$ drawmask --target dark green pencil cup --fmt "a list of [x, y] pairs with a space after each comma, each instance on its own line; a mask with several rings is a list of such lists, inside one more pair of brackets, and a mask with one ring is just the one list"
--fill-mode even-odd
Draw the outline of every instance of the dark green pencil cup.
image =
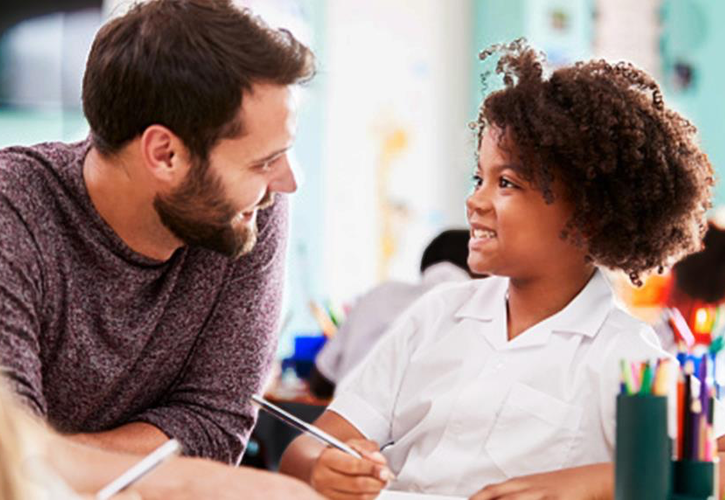
[[670, 495], [671, 481], [671, 446], [667, 426], [667, 400], [666, 396], [641, 395], [618, 395], [617, 400], [615, 459], [615, 500], [667, 499]]
[[715, 499], [717, 471], [716, 468], [716, 463], [695, 461], [682, 460], [673, 463], [673, 492], [671, 496], [671, 500], [702, 500]]

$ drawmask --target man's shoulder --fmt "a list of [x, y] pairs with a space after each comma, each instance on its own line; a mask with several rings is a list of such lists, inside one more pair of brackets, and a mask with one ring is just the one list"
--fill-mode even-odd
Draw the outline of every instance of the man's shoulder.
[[79, 150], [84, 149], [86, 141], [73, 143], [53, 142], [41, 143], [29, 146], [25, 146], [19, 145], [6, 147], [0, 149], [0, 172], [5, 173], [31, 168], [37, 168], [46, 167], [50, 165], [62, 165], [74, 161], [77, 157]]
[[31, 146], [14, 146], [0, 149], [0, 194], [7, 200], [19, 201], [46, 191], [52, 183], [50, 179], [59, 179], [70, 164], [78, 160], [79, 151], [83, 148], [84, 143], [69, 144], [57, 142], [43, 143]]

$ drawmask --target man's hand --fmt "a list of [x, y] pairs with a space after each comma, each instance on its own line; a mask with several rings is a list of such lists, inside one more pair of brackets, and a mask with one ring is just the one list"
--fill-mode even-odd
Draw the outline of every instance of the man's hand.
[[537, 474], [511, 479], [504, 482], [487, 486], [472, 496], [470, 500], [608, 500], [613, 498], [614, 484], [614, 470], [612, 464], [596, 464], [546, 473]]
[[336, 499], [348, 499], [371, 500], [377, 497], [380, 492], [393, 477], [384, 457], [379, 451], [378, 445], [370, 440], [354, 439], [346, 443], [361, 454], [364, 458], [358, 459], [334, 448], [328, 448], [322, 452], [314, 465], [310, 478], [310, 482], [313, 487], [327, 498]]

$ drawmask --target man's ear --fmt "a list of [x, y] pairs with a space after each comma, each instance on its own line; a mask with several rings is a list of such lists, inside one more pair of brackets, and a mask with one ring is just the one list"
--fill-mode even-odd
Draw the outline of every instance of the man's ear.
[[179, 137], [166, 127], [161, 125], [151, 125], [145, 129], [141, 137], [140, 144], [144, 166], [152, 177], [164, 185], [175, 185], [185, 176], [189, 166], [189, 157], [187, 149]]

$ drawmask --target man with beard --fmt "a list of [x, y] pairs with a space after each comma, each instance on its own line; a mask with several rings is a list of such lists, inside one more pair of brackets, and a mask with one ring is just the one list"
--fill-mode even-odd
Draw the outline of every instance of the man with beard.
[[283, 194], [297, 188], [286, 154], [294, 139], [294, 85], [313, 76], [313, 54], [287, 31], [271, 29], [248, 12], [235, 9], [228, 0], [151, 0], [102, 26], [92, 46], [83, 80], [83, 108], [91, 130], [88, 140], [75, 144], [51, 143], [0, 150], [0, 366], [20, 399], [58, 431], [81, 442], [108, 449], [136, 453], [148, 452], [173, 436], [189, 455], [236, 464], [243, 452], [256, 416], [248, 398], [261, 389], [274, 354], [282, 288], [287, 206]]

